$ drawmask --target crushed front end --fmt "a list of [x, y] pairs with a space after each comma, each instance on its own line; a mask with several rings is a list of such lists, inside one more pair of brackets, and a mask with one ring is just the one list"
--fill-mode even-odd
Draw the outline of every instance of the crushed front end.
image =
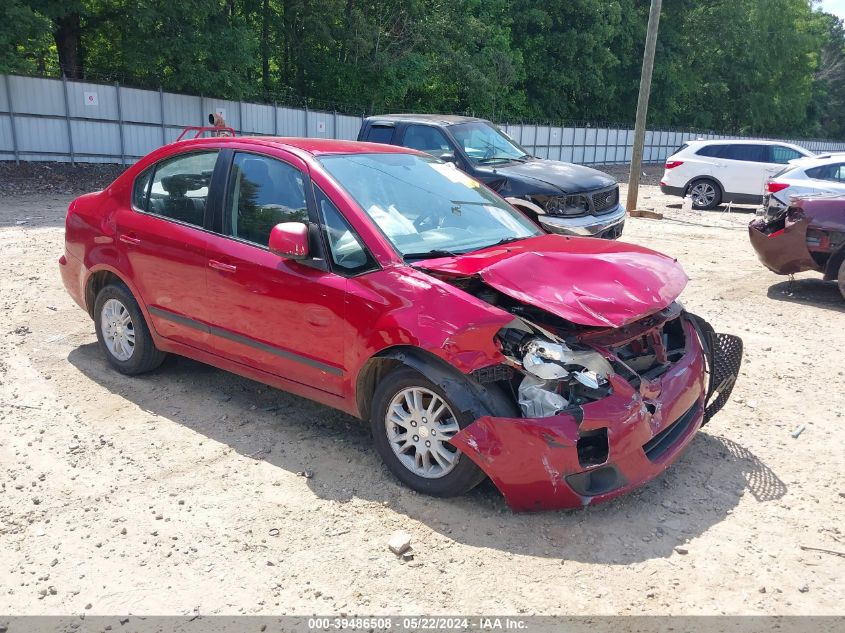
[[610, 499], [633, 489], [656, 477], [679, 457], [698, 429], [725, 404], [738, 374], [742, 355], [742, 341], [737, 337], [714, 333], [709, 325], [674, 302], [661, 311], [619, 327], [580, 327], [528, 306], [510, 306], [516, 320], [499, 333], [498, 340], [506, 360], [505, 371], [486, 371], [481, 380], [497, 381], [518, 403], [523, 417], [481, 417], [452, 439], [452, 443], [480, 466], [500, 490], [511, 507], [519, 511], [578, 507]]

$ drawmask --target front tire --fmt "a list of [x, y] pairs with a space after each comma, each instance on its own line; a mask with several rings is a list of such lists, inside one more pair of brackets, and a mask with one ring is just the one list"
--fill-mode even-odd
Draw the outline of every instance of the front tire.
[[687, 194], [691, 196], [693, 208], [699, 210], [709, 210], [715, 208], [721, 203], [723, 194], [722, 190], [719, 184], [710, 179], [700, 179], [692, 182], [688, 187]]
[[109, 363], [119, 372], [128, 375], [136, 375], [150, 371], [161, 365], [167, 355], [156, 348], [140, 308], [128, 288], [123, 284], [109, 284], [100, 291], [95, 302], [94, 316], [97, 339]]
[[376, 450], [391, 472], [408, 487], [419, 492], [439, 497], [445, 497], [462, 495], [479, 484], [485, 476], [475, 463], [446, 441], [474, 421], [461, 413], [442, 390], [413, 369], [404, 367], [393, 371], [380, 382], [374, 394], [371, 418], [371, 428]]

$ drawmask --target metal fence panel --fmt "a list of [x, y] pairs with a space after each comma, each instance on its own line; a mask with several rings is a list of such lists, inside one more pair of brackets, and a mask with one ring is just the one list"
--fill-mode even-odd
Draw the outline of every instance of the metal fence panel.
[[15, 129], [19, 151], [53, 154], [70, 155], [70, 147], [67, 134], [67, 123], [62, 119], [49, 119], [15, 116]]
[[9, 85], [15, 112], [40, 115], [65, 115], [62, 81], [58, 80], [24, 77], [9, 75]]
[[[186, 126], [206, 125], [208, 113], [220, 111], [229, 125], [244, 134], [356, 139], [362, 117], [327, 112], [138, 89], [116, 85], [5, 75], [0, 75], [0, 160], [76, 160], [88, 162], [132, 162], [163, 144], [174, 141]], [[631, 157], [634, 130], [612, 127], [537, 125], [507, 122], [500, 127], [533, 155], [577, 163], [628, 163]], [[644, 162], [662, 162], [685, 142], [694, 139], [731, 139], [740, 137], [684, 130], [647, 130], [644, 151]], [[813, 152], [845, 151], [845, 142], [815, 139], [799, 140], [770, 139], [802, 145]]]
[[97, 121], [83, 121], [75, 120], [71, 122], [74, 151], [80, 159], [84, 156], [103, 157], [121, 156], [120, 128], [117, 123], [105, 123]]
[[205, 113], [204, 118], [198, 118], [201, 116], [200, 103], [200, 97], [169, 93], [163, 93], [164, 120], [166, 125], [171, 125], [181, 127], [185, 127], [191, 125], [198, 125], [207, 124], [207, 118], [208, 112]]
[[333, 117], [332, 113], [308, 110], [306, 126], [307, 132], [305, 136], [319, 138], [333, 138]]
[[305, 111], [286, 107], [280, 107], [277, 114], [278, 124], [278, 136], [284, 136], [301, 137], [306, 135], [305, 128]]
[[125, 153], [129, 162], [132, 162], [137, 159], [144, 156], [155, 149], [161, 146], [161, 132], [160, 128], [146, 125], [124, 124], [124, 133]]
[[144, 90], [120, 86], [121, 109], [122, 117], [124, 121], [154, 124], [161, 124], [161, 111], [160, 96], [157, 91]]
[[118, 120], [117, 93], [115, 86], [66, 81], [69, 113], [71, 117]]
[[241, 108], [243, 115], [242, 133], [254, 135], [274, 135], [274, 110], [272, 105], [243, 103]]
[[7, 160], [14, 159], [14, 145], [12, 137], [12, 130], [11, 117], [8, 115], [0, 115], [0, 154], [3, 156], [2, 160]]
[[337, 138], [347, 140], [353, 140], [357, 139], [358, 133], [362, 122], [360, 117], [356, 117], [345, 115], [339, 115], [338, 120], [338, 133]]

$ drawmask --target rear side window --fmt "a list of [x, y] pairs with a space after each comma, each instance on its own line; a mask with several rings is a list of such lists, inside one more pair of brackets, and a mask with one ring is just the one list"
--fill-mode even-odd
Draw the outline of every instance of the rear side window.
[[720, 158], [749, 162], [759, 162], [764, 163], [768, 162], [768, 147], [764, 145], [740, 144], [734, 145], [725, 145], [719, 155]]
[[791, 160], [798, 159], [803, 156], [801, 153], [788, 147], [775, 145], [776, 146], [770, 146], [771, 156], [769, 163], [786, 164]]
[[145, 210], [152, 214], [193, 225], [203, 227], [211, 179], [217, 158], [217, 151], [184, 154], [161, 162], [156, 165], [149, 192], [149, 197]]
[[394, 126], [376, 125], [371, 125], [367, 132], [366, 141], [386, 144], [390, 144], [394, 133]]
[[842, 163], [838, 164], [825, 165], [809, 169], [805, 172], [810, 178], [822, 180], [827, 180], [837, 182], [845, 182], [845, 164]]
[[697, 155], [709, 157], [719, 157], [721, 152], [726, 147], [723, 145], [710, 145], [700, 148], [696, 153]]
[[147, 203], [149, 191], [149, 187], [154, 168], [150, 167], [139, 175], [134, 182], [132, 193], [132, 206], [137, 209], [143, 211], [147, 211]]
[[236, 153], [230, 173], [224, 217], [224, 233], [262, 246], [267, 247], [271, 230], [276, 224], [286, 222], [308, 222], [308, 213], [304, 190], [304, 177], [298, 169], [281, 161], [268, 157], [245, 153]]

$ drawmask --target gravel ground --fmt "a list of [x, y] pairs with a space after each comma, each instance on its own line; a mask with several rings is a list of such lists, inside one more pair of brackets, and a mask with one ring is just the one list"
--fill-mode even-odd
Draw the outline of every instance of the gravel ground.
[[[732, 402], [697, 436], [686, 453], [664, 476], [625, 498], [579, 511], [513, 515], [489, 483], [459, 499], [439, 500], [417, 495], [398, 484], [378, 461], [364, 425], [344, 414], [186, 359], [172, 358], [156, 373], [131, 379], [110, 371], [97, 348], [92, 322], [63, 291], [55, 262], [62, 252], [64, 211], [78, 185], [107, 181], [114, 171], [31, 168], [37, 178], [5, 180], [11, 172], [0, 168], [0, 303], [0, 461], [4, 475], [0, 484], [0, 614], [358, 613], [643, 614], [843, 614], [843, 558], [801, 546], [844, 552], [845, 379], [841, 362], [845, 328], [845, 307], [834, 285], [820, 282], [815, 274], [800, 275], [793, 285], [763, 269], [749, 247], [745, 227], [754, 209], [685, 214], [652, 185], [642, 186], [640, 206], [665, 211], [665, 220], [629, 219], [623, 239], [677, 256], [691, 277], [683, 298], [688, 308], [709, 318], [716, 328], [743, 336], [748, 354]], [[399, 529], [411, 535], [413, 560], [405, 561], [388, 551], [388, 539]]]

